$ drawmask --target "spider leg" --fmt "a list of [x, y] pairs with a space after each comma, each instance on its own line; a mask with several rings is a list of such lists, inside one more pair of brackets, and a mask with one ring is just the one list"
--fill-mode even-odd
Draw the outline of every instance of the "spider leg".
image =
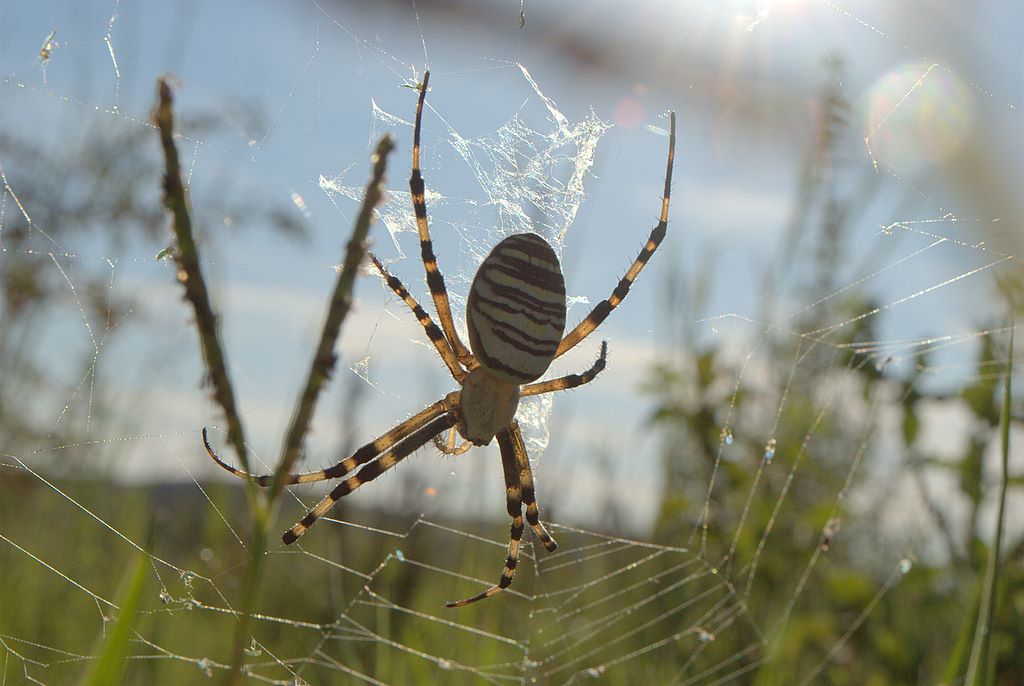
[[497, 434], [501, 450], [503, 471], [506, 485], [507, 510], [512, 520], [507, 558], [498, 583], [479, 594], [466, 599], [445, 603], [448, 608], [460, 607], [486, 599], [502, 591], [512, 583], [518, 562], [520, 543], [524, 529], [522, 512], [523, 492], [520, 467], [512, 449], [512, 439], [507, 428]]
[[519, 478], [522, 495], [522, 500], [526, 507], [526, 517], [527, 521], [548, 552], [554, 552], [557, 548], [557, 544], [539, 519], [539, 511], [535, 496], [534, 481], [528, 455], [519, 426], [518, 422], [514, 420], [508, 427], [497, 435], [504, 462], [506, 450], [511, 453], [510, 459], [514, 459], [520, 471]]
[[460, 365], [455, 354], [443, 333], [433, 321], [429, 315], [408, 291], [399, 279], [388, 272], [373, 253], [369, 253], [370, 258], [388, 286], [412, 311], [424, 329], [427, 335], [457, 382], [462, 383], [467, 375]]
[[282, 539], [285, 544], [292, 544], [300, 537], [339, 500], [398, 464], [406, 457], [421, 447], [433, 437], [451, 427], [458, 421], [455, 413], [449, 412], [422, 425], [399, 442], [390, 450], [363, 467], [354, 475], [347, 478], [326, 496], [296, 524], [283, 534]]
[[590, 382], [606, 367], [607, 342], [602, 340], [600, 355], [593, 365], [581, 374], [572, 374], [542, 382], [530, 384], [522, 387], [520, 391], [520, 397], [541, 394], [574, 388]]
[[[370, 461], [402, 440], [422, 425], [450, 410], [458, 404], [457, 392], [450, 394], [404, 421], [383, 435], [359, 448], [349, 457], [325, 469], [312, 472], [290, 474], [286, 476], [284, 483], [288, 485], [328, 480], [342, 477], [358, 467]], [[202, 430], [203, 441], [208, 454], [220, 467], [239, 478], [252, 479], [261, 487], [267, 487], [273, 482], [274, 474], [251, 475], [224, 462], [213, 449], [208, 438], [207, 427]]]
[[447, 439], [443, 441], [437, 436], [433, 437], [433, 441], [438, 450], [444, 454], [451, 455], [460, 455], [466, 452], [474, 446], [470, 441], [464, 441], [456, 447], [456, 430], [453, 428], [448, 431]]
[[667, 229], [676, 135], [675, 130], [675, 112], [670, 114], [670, 127], [669, 146], [661, 211], [658, 223], [652, 231], [646, 243], [635, 260], [621, 279], [609, 298], [601, 301], [592, 310], [572, 331], [563, 338], [555, 354], [556, 359], [575, 346], [592, 332], [602, 323], [612, 310], [618, 306], [628, 293], [631, 285], [664, 239]]
[[460, 339], [454, 325], [450, 304], [443, 277], [439, 269], [430, 236], [425, 198], [425, 186], [420, 167], [420, 145], [422, 112], [430, 74], [426, 71], [420, 88], [415, 120], [412, 160], [412, 171], [409, 183], [421, 248], [421, 257], [425, 268], [427, 281], [440, 321], [441, 326], [459, 361], [468, 367], [473, 361], [473, 356]]

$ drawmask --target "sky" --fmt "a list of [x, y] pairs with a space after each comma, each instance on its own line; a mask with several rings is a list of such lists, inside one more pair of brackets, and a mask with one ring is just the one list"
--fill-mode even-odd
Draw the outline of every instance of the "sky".
[[[212, 117], [219, 128], [202, 134], [183, 130], [180, 143], [226, 346], [257, 458], [272, 464], [303, 376], [357, 204], [343, 192], [364, 184], [379, 135], [397, 138], [387, 186], [395, 192], [391, 223], [373, 228], [374, 248], [423, 302], [428, 300], [405, 202], [415, 92], [411, 89], [426, 68], [432, 70], [424, 137], [424, 171], [440, 265], [456, 295], [457, 310], [478, 262], [492, 245], [524, 221], [502, 212], [492, 153], [527, 167], [547, 141], [593, 117], [609, 125], [583, 178], [585, 197], [551, 191], [550, 209], [522, 206], [525, 218], [547, 223], [549, 237], [566, 231], [558, 247], [571, 296], [570, 324], [608, 294], [647, 236], [657, 217], [666, 153], [666, 111], [680, 116], [669, 236], [624, 303], [593, 337], [555, 364], [554, 374], [582, 371], [608, 339], [610, 368], [590, 386], [553, 399], [549, 446], [535, 451], [541, 488], [559, 494], [559, 511], [583, 520], [593, 492], [616, 498], [615, 477], [628, 471], [635, 479], [627, 515], [639, 526], [653, 516], [659, 495], [658, 442], [646, 429], [653, 404], [641, 389], [655, 361], [687, 354], [683, 342], [713, 341], [742, 361], [770, 329], [793, 334], [806, 265], [782, 249], [822, 87], [836, 77], [850, 109], [850, 124], [841, 152], [858, 177], [876, 181], [876, 192], [860, 208], [833, 260], [834, 295], [861, 286], [875, 296], [894, 374], [913, 369], [912, 340], [946, 336], [952, 342], [935, 354], [935, 385], [953, 389], [969, 372], [977, 333], [1000, 313], [990, 277], [1020, 250], [1024, 8], [1015, 2], [526, 2], [526, 28], [519, 29], [519, 3], [0, 2], [0, 133], [39, 142], [57, 157], [102, 130], [147, 128], [155, 81], [163, 73], [176, 80], [177, 112]], [[129, 444], [116, 469], [128, 479], [191, 479], [213, 473], [197, 431], [220, 418], [199, 384], [202, 372], [189, 314], [179, 296], [172, 265], [153, 259], [164, 241], [114, 243], [92, 233], [55, 241], [34, 221], [32, 251], [57, 254], [67, 292], [38, 352], [69, 373], [84, 355], [132, 413], [127, 422], [90, 425], [81, 440]], [[340, 420], [337, 389], [317, 414], [309, 449], [313, 464], [331, 462], [338, 444], [375, 436], [454, 387], [415, 321], [374, 276], [357, 281], [357, 303], [344, 327], [337, 387], [358, 389], [357, 414]], [[501, 483], [494, 447], [454, 459], [418, 456], [410, 474], [428, 473], [469, 509], [489, 508]], [[133, 294], [140, 302], [108, 347], [81, 318], [75, 270], [109, 270], [111, 295]], [[273, 232], [264, 221], [238, 227], [234, 217], [218, 208], [253, 195], [283, 208], [306, 231], [304, 240]], [[1, 148], [0, 260], [24, 258], [3, 248], [3, 231], [42, 213], [11, 180], [10, 156]], [[55, 424], [89, 397], [71, 380], [40, 412]], [[532, 137], [524, 142], [506, 137], [517, 116]], [[576, 150], [552, 168], [560, 188]], [[123, 153], [159, 159], [155, 133], [148, 149]], [[548, 443], [544, 427], [529, 431], [534, 447]], [[386, 503], [386, 487], [363, 502]], [[683, 284], [684, 299], [670, 297], [671, 284]]]

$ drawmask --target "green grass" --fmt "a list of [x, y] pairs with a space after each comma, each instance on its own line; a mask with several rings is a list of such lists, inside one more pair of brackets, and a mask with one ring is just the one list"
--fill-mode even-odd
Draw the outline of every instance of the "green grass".
[[[353, 523], [409, 534], [403, 538], [327, 523], [305, 545], [308, 554], [275, 547], [264, 560], [264, 577], [245, 657], [246, 668], [266, 679], [291, 680], [288, 664], [308, 683], [346, 683], [345, 670], [369, 675], [385, 683], [487, 684], [478, 672], [514, 673], [545, 683], [564, 683], [575, 670], [638, 651], [643, 656], [603, 670], [599, 684], [668, 683], [686, 666], [688, 677], [710, 669], [718, 677], [745, 666], [752, 668], [737, 683], [792, 684], [819, 664], [880, 587], [879, 581], [834, 550], [821, 563], [795, 610], [773, 660], [759, 643], [758, 627], [771, 627], [790, 589], [757, 582], [744, 610], [728, 625], [713, 627], [725, 614], [712, 615], [713, 641], [703, 643], [695, 632], [685, 632], [728, 596], [707, 565], [692, 554], [626, 545], [594, 556], [595, 536], [560, 531], [560, 544], [574, 563], [536, 577], [531, 563], [525, 562], [514, 587], [521, 592], [553, 594], [530, 601], [509, 593], [459, 612], [443, 609], [443, 602], [478, 588], [452, 574], [491, 579], [500, 568], [501, 548], [416, 522], [416, 517], [345, 509], [338, 516]], [[145, 549], [153, 556], [140, 565], [138, 552], [116, 534], [38, 482], [6, 480], [2, 487], [2, 514], [20, 544], [57, 571], [8, 546], [0, 547], [0, 588], [4, 588], [0, 628], [9, 676], [26, 672], [46, 683], [71, 683], [112, 670], [127, 648], [124, 683], [181, 684], [227, 673], [237, 618], [228, 611], [243, 597], [247, 554], [195, 487], [125, 488], [97, 481], [61, 484], [67, 494], [128, 538], [143, 542], [151, 518], [158, 536]], [[840, 653], [821, 673], [822, 682], [892, 684], [915, 682], [914, 674], [938, 674], [967, 599], [940, 580], [949, 572], [919, 564], [884, 595]], [[218, 508], [236, 522], [245, 505], [240, 487], [212, 486], [209, 491]], [[463, 521], [446, 524], [496, 541], [504, 534], [504, 524]], [[766, 579], [795, 564], [769, 546], [764, 561]], [[590, 622], [597, 622], [593, 638], [568, 644], [564, 639]], [[558, 591], [589, 580], [597, 583], [571, 600]], [[1012, 656], [1002, 647], [998, 673], [1005, 674]], [[160, 559], [191, 573], [183, 576]], [[274, 524], [286, 527], [293, 512]], [[654, 559], [628, 568], [654, 552]]]

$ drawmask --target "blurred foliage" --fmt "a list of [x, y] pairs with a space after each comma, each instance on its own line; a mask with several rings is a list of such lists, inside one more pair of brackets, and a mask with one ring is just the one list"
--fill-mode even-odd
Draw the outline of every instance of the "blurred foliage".
[[[982, 505], [995, 489], [982, 460], [999, 434], [1002, 379], [1008, 361], [998, 333], [982, 337], [971, 382], [954, 394], [922, 391], [927, 358], [921, 354], [910, 378], [899, 378], [887, 370], [888, 359], [868, 354], [860, 343], [875, 341], [878, 304], [855, 294], [831, 299], [846, 224], [872, 199], [873, 181], [849, 182], [841, 151], [847, 114], [838, 73], [825, 86], [820, 102], [819, 131], [805, 160], [795, 212], [781, 252], [780, 271], [787, 274], [796, 255], [811, 255], [818, 274], [803, 268], [796, 288], [808, 313], [788, 328], [801, 334], [767, 334], [766, 369], [743, 376], [744, 360], [720, 347], [721, 337], [704, 344], [685, 334], [676, 350], [654, 369], [644, 389], [658, 400], [650, 423], [662, 435], [665, 494], [653, 539], [691, 543], [743, 593], [752, 563], [758, 570], [745, 602], [754, 620], [771, 631], [780, 617], [789, 617], [781, 634], [773, 637], [767, 663], [756, 654], [747, 661], [753, 669], [742, 681], [763, 686], [801, 683], [824, 660], [828, 663], [812, 683], [849, 684], [962, 684], [974, 631], [979, 590], [990, 549], [978, 535], [994, 511]], [[879, 418], [902, 415], [896, 453], [920, 484], [937, 532], [944, 538], [949, 560], [907, 558], [911, 571], [894, 581], [894, 567], [901, 555], [886, 518], [886, 502], [900, 495], [884, 488], [868, 508], [848, 506], [845, 482], [862, 449], [868, 460], [880, 450]], [[1018, 540], [1006, 551], [999, 569], [1003, 591], [997, 604], [991, 658], [995, 684], [1020, 684], [1024, 666], [1024, 542]], [[965, 403], [974, 417], [965, 453], [953, 459], [928, 454], [919, 445], [922, 408], [929, 403]], [[970, 508], [963, 518], [923, 489], [925, 471], [949, 473]], [[689, 320], [699, 319], [700, 303], [677, 294], [700, 291], [701, 275], [692, 289], [678, 283], [666, 308]], [[732, 632], [706, 649], [726, 661], [752, 637]], [[882, 588], [886, 590], [861, 627], [845, 638], [853, 621]], [[1017, 283], [1005, 275], [999, 285], [1011, 304]], [[812, 576], [794, 600], [796, 581], [807, 567]], [[870, 478], [870, 466], [861, 462], [856, 477]], [[857, 408], [857, 394], [869, 409], [867, 416]], [[769, 301], [762, 321], [774, 321]], [[786, 307], [801, 310], [800, 297]], [[743, 427], [744, 435], [734, 435], [732, 426]]]
[[[65, 309], [89, 323], [97, 338], [109, 343], [131, 326], [146, 325], [147, 304], [139, 296], [110, 288], [113, 267], [103, 255], [124, 253], [126, 247], [157, 252], [150, 247], [171, 241], [160, 199], [161, 157], [151, 129], [105, 117], [101, 125], [83, 126], [76, 145], [61, 147], [0, 132], [0, 142], [8, 187], [17, 195], [17, 202], [5, 203], [0, 266], [0, 443], [9, 453], [36, 447], [41, 439], [57, 442], [82, 433], [78, 421], [96, 423], [109, 415], [108, 399], [100, 392], [93, 396], [88, 417], [69, 416], [55, 427], [41, 425], [33, 398], [54, 392], [66, 398], [80, 380], [91, 375], [92, 351], [82, 351], [82, 359], [62, 362], [79, 368], [76, 374], [40, 355], [38, 342], [53, 333], [55, 312]], [[255, 225], [301, 238], [306, 231], [296, 208], [272, 200], [256, 189], [238, 188], [233, 178], [223, 177], [206, 186], [208, 192], [193, 201], [210, 217], [223, 217], [228, 225], [250, 228]], [[198, 113], [183, 119], [181, 129], [186, 135], [205, 138], [233, 132], [243, 122], [262, 117], [252, 106], [228, 113]], [[76, 291], [72, 293], [62, 271], [72, 275]]]

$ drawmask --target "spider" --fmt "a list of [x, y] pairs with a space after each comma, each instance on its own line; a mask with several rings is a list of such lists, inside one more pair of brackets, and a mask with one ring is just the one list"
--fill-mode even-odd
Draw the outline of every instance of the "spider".
[[[540, 520], [532, 472], [518, 422], [514, 418], [520, 398], [574, 388], [590, 382], [606, 367], [607, 343], [602, 342], [597, 360], [585, 372], [537, 382], [553, 361], [590, 335], [621, 302], [666, 235], [675, 144], [675, 114], [671, 112], [668, 156], [660, 216], [646, 243], [608, 299], [602, 301], [564, 338], [566, 307], [564, 280], [557, 256], [545, 239], [532, 233], [511, 235], [497, 244], [478, 269], [468, 295], [466, 319], [471, 350], [464, 345], [455, 328], [445, 284], [434, 253], [428, 225], [424, 180], [420, 168], [420, 140], [422, 115], [429, 77], [427, 71], [420, 85], [415, 120], [410, 186], [427, 283], [440, 321], [440, 328], [397, 278], [371, 253], [370, 258], [389, 288], [410, 308], [460, 387], [359, 449], [347, 458], [323, 470], [287, 475], [286, 484], [299, 484], [347, 477], [281, 537], [286, 545], [294, 543], [340, 499], [373, 480], [431, 440], [446, 454], [459, 454], [497, 438], [506, 486], [507, 511], [512, 520], [507, 557], [498, 583], [473, 597], [446, 603], [447, 607], [464, 606], [493, 596], [513, 583], [524, 526], [522, 514], [549, 553], [558, 546]], [[204, 428], [203, 440], [210, 457], [226, 471], [266, 487], [273, 481], [273, 475], [253, 476], [222, 461], [211, 447]], [[457, 446], [456, 433], [466, 440]]]

